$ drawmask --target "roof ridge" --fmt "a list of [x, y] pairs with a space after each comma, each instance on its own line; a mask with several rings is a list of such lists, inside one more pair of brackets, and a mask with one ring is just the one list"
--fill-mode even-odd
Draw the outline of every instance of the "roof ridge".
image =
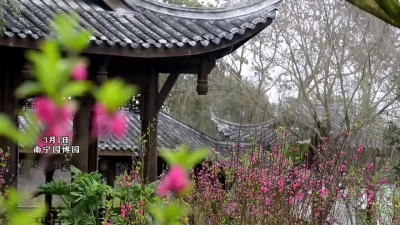
[[238, 127], [247, 129], [251, 129], [263, 127], [263, 126], [268, 125], [274, 122], [274, 120], [269, 120], [265, 122], [258, 124], [253, 125], [251, 124], [242, 123], [238, 123], [222, 119], [215, 115], [215, 114], [210, 107], [211, 119], [215, 124], [216, 122], [216, 124], [221, 122], [226, 124], [226, 125], [234, 127]]
[[[202, 19], [217, 20], [230, 19], [239, 17], [243, 17], [254, 16], [254, 14], [261, 14], [258, 12], [264, 12], [269, 9], [267, 13], [263, 17], [275, 18], [275, 12], [277, 9], [277, 5], [283, 0], [258, 0], [250, 4], [235, 6], [237, 7], [211, 8], [189, 7], [174, 5], [156, 1], [150, 0], [121, 0], [123, 3], [133, 9], [140, 7], [151, 11], [160, 14], [183, 18], [194, 19]], [[123, 7], [120, 3], [119, 7]], [[119, 8], [114, 8], [115, 11]], [[105, 0], [108, 1], [114, 1], [112, 0]]]
[[203, 137], [204, 137], [210, 141], [214, 142], [219, 141], [218, 139], [214, 138], [207, 134], [186, 123], [175, 117], [174, 117], [168, 113], [163, 111], [160, 111], [159, 114], [160, 115], [164, 116], [171, 120], [171, 119], [176, 121], [178, 123], [186, 128], [191, 131], [197, 134], [199, 134]]

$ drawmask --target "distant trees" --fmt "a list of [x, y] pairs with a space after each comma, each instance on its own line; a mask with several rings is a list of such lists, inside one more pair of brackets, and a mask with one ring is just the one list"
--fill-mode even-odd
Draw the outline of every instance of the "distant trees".
[[[399, 51], [392, 43], [397, 43], [400, 37], [399, 33], [388, 25], [357, 10], [343, 2], [319, 1], [288, 1], [282, 2], [279, 8], [279, 14], [274, 24], [232, 54], [220, 60], [216, 68], [210, 76], [210, 93], [206, 96], [198, 96], [195, 92], [195, 76], [185, 75], [180, 78], [165, 105], [165, 110], [198, 128], [207, 132], [215, 133], [214, 125], [209, 119], [209, 109], [212, 105], [220, 117], [237, 122], [255, 123], [272, 118], [287, 126], [294, 122], [310, 129], [321, 138], [331, 131], [333, 119], [329, 109], [333, 104], [342, 109], [340, 125], [343, 130], [355, 131], [367, 124], [380, 123], [380, 119], [389, 119], [397, 116], [399, 104], [397, 98], [399, 80]], [[290, 95], [302, 101], [307, 113], [312, 116], [312, 121], [305, 121], [293, 104], [290, 109], [282, 107]], [[326, 113], [321, 116], [316, 110], [316, 105], [323, 107]]]
[[[222, 118], [236, 122], [245, 123], [258, 123], [267, 119], [266, 108], [270, 107], [269, 101], [266, 92], [269, 87], [264, 81], [264, 77], [267, 72], [267, 65], [260, 61], [263, 66], [257, 66], [258, 72], [252, 72], [256, 77], [247, 77], [251, 69], [256, 66], [250, 62], [255, 56], [251, 51], [256, 47], [251, 44], [247, 44], [232, 54], [218, 61], [215, 69], [209, 77], [209, 93], [205, 96], [199, 96], [196, 91], [196, 84], [197, 80], [196, 76], [190, 75], [181, 75], [174, 87], [169, 97], [165, 102], [163, 110], [204, 132], [212, 136], [218, 136], [215, 126], [211, 119], [210, 110], [213, 110], [216, 114]], [[164, 3], [200, 7], [206, 6], [212, 6], [200, 1], [176, 0], [165, 0]], [[162, 76], [160, 80], [161, 83], [165, 82], [166, 77]], [[220, 4], [218, 0], [216, 4]]]

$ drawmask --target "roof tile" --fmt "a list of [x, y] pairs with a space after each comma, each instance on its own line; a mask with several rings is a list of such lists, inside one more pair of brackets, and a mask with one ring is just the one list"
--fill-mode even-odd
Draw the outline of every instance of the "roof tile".
[[[173, 9], [169, 9], [171, 13], [159, 12], [136, 5], [139, 1], [123, 0], [126, 5], [125, 9], [114, 11], [109, 11], [93, 3], [81, 0], [72, 1], [60, 0], [22, 0], [20, 6], [22, 16], [22, 20], [16, 18], [10, 11], [10, 9], [6, 9], [4, 14], [6, 25], [5, 34], [10, 37], [14, 34], [22, 38], [29, 37], [36, 39], [40, 37], [49, 36], [55, 37], [49, 26], [56, 14], [77, 12], [80, 16], [80, 29], [90, 29], [94, 31], [94, 36], [90, 39], [97, 44], [103, 44], [104, 42], [111, 46], [117, 45], [122, 47], [129, 46], [133, 48], [142, 47], [147, 48], [152, 45], [160, 49], [161, 45], [171, 49], [174, 46], [181, 47], [187, 44], [194, 47], [198, 42], [204, 46], [220, 44], [223, 39], [231, 40], [234, 35], [240, 35], [245, 33], [245, 29], [254, 29], [256, 24], [266, 22], [267, 17], [272, 19], [276, 9], [275, 4], [280, 0], [269, 0], [270, 3], [260, 3], [267, 8], [262, 8], [248, 16], [230, 17], [222, 19], [200, 19], [180, 16], [173, 13]], [[221, 12], [219, 9], [214, 12]], [[190, 9], [189, 13], [194, 10]]]
[[[191, 148], [206, 147], [215, 147], [215, 140], [212, 138], [190, 127], [165, 113], [160, 113], [158, 120], [158, 148], [175, 148], [182, 144], [188, 144]], [[122, 112], [126, 115], [127, 125], [128, 126], [127, 133], [123, 138], [117, 138], [109, 132], [100, 137], [98, 141], [100, 150], [131, 150], [140, 148], [140, 137], [141, 129], [140, 131], [141, 123], [140, 116], [124, 110]], [[28, 117], [22, 115], [18, 117], [19, 127], [24, 133], [32, 123]], [[70, 121], [70, 130], [72, 130], [72, 117]]]

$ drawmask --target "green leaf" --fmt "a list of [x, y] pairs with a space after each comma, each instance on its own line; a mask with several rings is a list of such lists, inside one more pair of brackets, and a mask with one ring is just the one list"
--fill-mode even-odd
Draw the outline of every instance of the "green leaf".
[[[50, 61], [46, 63], [50, 63], [50, 62], [55, 64], [57, 62], [61, 59], [61, 53], [59, 50], [59, 48], [56, 41], [50, 40], [46, 40], [41, 47], [41, 49], [43, 53], [47, 58]], [[49, 76], [58, 76], [55, 74], [49, 74]], [[50, 66], [55, 68], [55, 65], [52, 65]]]
[[53, 31], [57, 33], [59, 37], [58, 36], [59, 40], [63, 41], [66, 39], [68, 39], [72, 30], [72, 26], [77, 23], [76, 18], [77, 20], [76, 15], [70, 15], [62, 14], [64, 15], [60, 15], [56, 16], [53, 22], [52, 27]]
[[185, 164], [185, 161], [189, 155], [190, 154], [189, 147], [186, 145], [181, 145], [177, 152], [174, 154], [176, 154], [175, 158], [176, 156], [177, 164], [178, 164], [182, 166], [186, 165]]
[[177, 203], [171, 203], [165, 210], [165, 220], [166, 224], [179, 224], [178, 222], [183, 216], [186, 212], [186, 211], [185, 207]]
[[58, 60], [57, 68], [57, 72], [59, 75], [58, 83], [56, 85], [59, 87], [61, 87], [65, 85], [65, 83], [69, 81], [71, 77], [73, 70], [78, 64], [84, 64], [88, 65], [87, 60], [83, 58], [77, 57], [74, 57], [70, 58], [65, 58], [59, 61]]
[[32, 51], [27, 52], [27, 58], [32, 62], [34, 70], [33, 74], [41, 85], [45, 93], [48, 97], [52, 98], [56, 95], [58, 87], [54, 84], [58, 84], [60, 77], [57, 70], [58, 63], [61, 57], [58, 47], [55, 41], [46, 40], [42, 46], [42, 52]]
[[61, 196], [62, 195], [69, 195], [70, 191], [70, 187], [65, 181], [61, 180], [56, 180], [58, 181], [53, 181], [40, 186], [38, 191], [38, 195], [44, 195], [49, 194]]
[[18, 190], [12, 189], [7, 192], [8, 198], [7, 205], [8, 209], [17, 209], [18, 205], [20, 201], [19, 197], [17, 196], [19, 196], [17, 191]]
[[100, 89], [96, 90], [94, 94], [95, 97], [98, 102], [103, 102], [106, 106], [108, 111], [114, 111], [126, 104], [126, 103], [130, 97], [131, 98], [137, 91], [135, 87], [130, 85], [127, 85], [122, 81], [118, 79], [114, 79], [112, 80], [108, 80], [102, 85]]
[[87, 81], [83, 81], [79, 82], [68, 82], [63, 88], [60, 93], [62, 97], [74, 97], [81, 96], [85, 93], [90, 90], [91, 86], [91, 82]]
[[66, 49], [70, 51], [79, 52], [83, 51], [89, 44], [90, 36], [92, 36], [92, 32], [84, 30], [80, 30], [79, 26], [79, 16], [76, 14], [68, 15], [60, 15], [55, 18], [53, 26], [53, 30], [57, 33], [59, 37], [58, 39], [61, 46]]
[[87, 48], [90, 43], [90, 38], [93, 34], [93, 32], [91, 31], [82, 31], [84, 32], [80, 32], [74, 39], [74, 46], [72, 46], [72, 50], [73, 49], [76, 51], [82, 51]]
[[26, 98], [26, 97], [40, 94], [42, 92], [42, 88], [39, 83], [30, 81], [24, 83], [20, 86], [18, 88], [16, 91], [16, 97], [20, 99], [22, 98]]
[[176, 155], [175, 153], [168, 149], [165, 149], [159, 152], [160, 155], [167, 164], [173, 166], [177, 164], [178, 162], [177, 158], [175, 157]]
[[163, 211], [163, 207], [165, 206], [161, 205], [155, 205], [150, 208], [150, 213], [152, 214], [156, 221], [162, 224], [165, 220], [165, 216]]
[[40, 134], [40, 131], [38, 119], [34, 111], [22, 111], [23, 115], [27, 118], [27, 121], [31, 121], [25, 133], [20, 132], [18, 140], [20, 144], [24, 146], [26, 148], [33, 147], [36, 143]]
[[21, 194], [16, 191], [15, 189], [12, 189], [7, 192], [8, 196], [7, 201], [3, 201], [1, 207], [7, 211], [9, 220], [8, 220], [7, 224], [12, 225], [26, 225], [33, 224], [37, 218], [43, 217], [46, 213], [46, 209], [45, 208], [41, 208], [23, 211], [18, 209], [18, 205], [21, 200]]
[[206, 157], [210, 155], [210, 150], [206, 148], [202, 148], [204, 149], [198, 149], [187, 156], [185, 160], [182, 161], [182, 163], [185, 169], [190, 169], [194, 167], [197, 164], [203, 161]]
[[8, 116], [4, 114], [0, 114], [0, 136], [3, 136], [11, 140], [15, 143], [18, 143], [18, 141], [20, 134], [19, 130], [14, 124], [8, 117]]
[[209, 154], [210, 156], [210, 150], [206, 148], [195, 150], [197, 151], [190, 152], [188, 146], [182, 145], [176, 152], [167, 149], [163, 150], [160, 152], [160, 156], [171, 166], [178, 165], [182, 166], [185, 169], [189, 169], [193, 167], [198, 163], [205, 159]]
[[186, 212], [186, 208], [177, 202], [171, 202], [171, 204], [167, 206], [163, 204], [157, 205], [155, 205], [150, 208], [150, 212], [158, 223], [162, 224], [166, 224], [170, 225], [174, 224], [179, 225], [179, 221], [183, 216]]

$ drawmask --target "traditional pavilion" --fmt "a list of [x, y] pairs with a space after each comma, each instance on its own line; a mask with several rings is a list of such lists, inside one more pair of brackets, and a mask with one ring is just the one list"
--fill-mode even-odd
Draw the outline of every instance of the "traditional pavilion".
[[[170, 5], [148, 0], [19, 0], [20, 16], [14, 14], [11, 9], [5, 6], [3, 12], [5, 23], [4, 35], [0, 39], [1, 58], [0, 63], [0, 111], [17, 120], [20, 105], [13, 93], [17, 86], [25, 80], [31, 79], [31, 69], [23, 54], [28, 49], [37, 49], [41, 41], [48, 37], [55, 37], [49, 25], [56, 14], [77, 12], [79, 16], [80, 28], [91, 29], [94, 33], [90, 40], [91, 45], [84, 53], [90, 60], [89, 79], [101, 84], [105, 79], [118, 77], [139, 87], [140, 91], [139, 105], [134, 105], [140, 113], [142, 135], [146, 140], [144, 147], [146, 151], [144, 169], [147, 181], [154, 181], [157, 177], [157, 123], [158, 113], [174, 84], [180, 74], [197, 74], [197, 91], [199, 95], [206, 95], [208, 90], [208, 76], [215, 66], [216, 61], [234, 51], [271, 24], [276, 15], [277, 5], [281, 0], [264, 0], [249, 2], [245, 5], [240, 5], [223, 8], [195, 8]], [[72, 164], [84, 172], [96, 171], [98, 167], [98, 141], [90, 141], [90, 119], [93, 100], [88, 97], [80, 98], [81, 107], [73, 120], [74, 144], [80, 146], [79, 157], [72, 157]], [[10, 149], [9, 166], [9, 176], [5, 178], [8, 185], [15, 185], [18, 161], [18, 145], [1, 137], [0, 148]], [[168, 73], [169, 77], [162, 87], [158, 86], [160, 73]]]

